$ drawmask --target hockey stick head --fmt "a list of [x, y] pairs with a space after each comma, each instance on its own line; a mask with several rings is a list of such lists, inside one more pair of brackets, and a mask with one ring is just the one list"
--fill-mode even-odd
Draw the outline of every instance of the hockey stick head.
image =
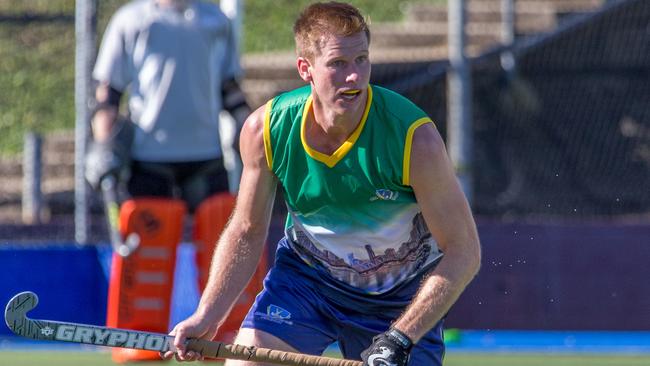
[[5, 311], [5, 321], [7, 325], [12, 331], [18, 335], [30, 338], [42, 338], [41, 336], [35, 337], [36, 334], [31, 334], [39, 331], [41, 327], [35, 326], [33, 321], [26, 316], [27, 312], [35, 308], [38, 303], [38, 296], [32, 292], [21, 292], [13, 297], [6, 306]]
[[34, 308], [38, 302], [38, 296], [32, 292], [23, 292], [16, 295], [10, 300], [5, 309], [5, 321], [9, 328], [17, 335], [36, 340], [48, 340], [87, 344], [91, 345], [128, 348], [164, 352], [173, 349], [173, 336], [163, 334], [91, 325], [47, 320], [31, 319], [27, 317], [26, 313]]
[[140, 242], [140, 236], [136, 233], [130, 233], [123, 242], [119, 242], [119, 244], [114, 245], [114, 249], [116, 253], [122, 257], [127, 257], [131, 255], [139, 246]]

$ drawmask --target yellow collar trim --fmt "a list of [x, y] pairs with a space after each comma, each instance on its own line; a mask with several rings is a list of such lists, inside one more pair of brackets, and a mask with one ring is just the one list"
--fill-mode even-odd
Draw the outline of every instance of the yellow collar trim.
[[353, 147], [365, 125], [369, 112], [373, 94], [371, 86], [368, 86], [368, 95], [364, 112], [360, 122], [351, 135], [343, 142], [339, 148], [330, 155], [325, 154], [313, 149], [307, 144], [305, 136], [305, 126], [308, 115], [312, 108], [312, 104], [313, 100], [311, 94], [307, 100], [303, 112], [301, 123], [301, 139], [304, 150], [312, 158], [325, 164], [330, 168], [334, 167]]

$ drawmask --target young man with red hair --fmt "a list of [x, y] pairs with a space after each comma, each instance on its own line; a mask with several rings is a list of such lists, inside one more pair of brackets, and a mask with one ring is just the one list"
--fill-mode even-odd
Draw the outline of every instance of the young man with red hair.
[[[297, 68], [301, 78], [310, 85], [277, 96], [250, 116], [242, 130], [241, 147], [244, 169], [235, 212], [218, 245], [208, 285], [195, 313], [173, 329], [178, 360], [196, 360], [202, 356], [183, 347], [186, 337], [211, 338], [256, 266], [268, 228], [276, 184], [280, 182], [289, 212], [284, 237], [279, 243], [275, 264], [237, 336], [235, 343], [318, 355], [337, 340], [345, 358], [362, 359], [365, 365], [441, 365], [443, 356], [442, 319], [480, 267], [480, 248], [476, 228], [467, 202], [457, 182], [441, 138], [430, 118], [410, 101], [386, 89], [370, 84], [369, 28], [358, 10], [345, 3], [329, 2], [309, 5], [302, 13], [294, 25], [297, 53]], [[227, 365], [253, 365], [245, 361], [227, 361]]]

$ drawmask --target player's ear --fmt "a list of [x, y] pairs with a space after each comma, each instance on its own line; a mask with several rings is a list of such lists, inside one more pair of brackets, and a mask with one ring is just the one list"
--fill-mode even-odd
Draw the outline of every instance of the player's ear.
[[303, 57], [298, 57], [297, 62], [297, 66], [300, 77], [306, 82], [310, 82], [312, 81], [311, 72], [311, 64], [307, 58]]

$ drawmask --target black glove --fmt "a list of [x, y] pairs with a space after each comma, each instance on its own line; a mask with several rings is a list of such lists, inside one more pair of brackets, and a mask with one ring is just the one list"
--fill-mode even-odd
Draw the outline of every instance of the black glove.
[[403, 366], [407, 365], [409, 357], [413, 344], [409, 337], [397, 329], [391, 328], [388, 331], [373, 338], [373, 343], [365, 350], [361, 354], [364, 366]]
[[124, 180], [128, 174], [130, 162], [130, 153], [133, 136], [133, 126], [131, 122], [119, 119], [113, 128], [112, 135], [106, 142], [90, 142], [87, 151], [85, 159], [85, 177], [89, 184], [95, 189], [99, 189], [102, 179], [108, 175], [112, 175], [118, 180]]
[[93, 189], [98, 189], [102, 180], [108, 175], [112, 175], [119, 179], [128, 167], [129, 159], [129, 155], [110, 143], [99, 143], [93, 142], [89, 145], [85, 161], [85, 178]]

